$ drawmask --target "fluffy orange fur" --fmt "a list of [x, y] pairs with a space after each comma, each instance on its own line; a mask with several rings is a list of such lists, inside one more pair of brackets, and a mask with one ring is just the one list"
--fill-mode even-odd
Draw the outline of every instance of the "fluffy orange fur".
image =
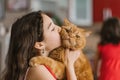
[[[88, 32], [81, 28], [79, 28], [75, 25], [71, 23], [66, 19], [64, 22], [64, 26], [61, 27], [62, 29], [60, 33], [61, 36], [62, 46], [52, 51], [51, 52], [49, 56], [50, 57], [45, 57], [39, 56], [35, 57], [30, 60], [30, 66], [36, 66], [40, 64], [43, 64], [49, 66], [55, 74], [57, 78], [58, 79], [60, 80], [65, 78], [65, 71], [64, 58], [65, 52], [64, 54], [65, 48], [69, 48], [71, 50], [81, 50], [85, 47], [86, 43], [86, 36], [87, 36], [91, 33], [89, 32]], [[91, 67], [89, 62], [86, 56], [82, 53], [81, 53], [79, 57], [76, 61], [74, 65], [75, 71], [77, 78], [77, 80], [93, 80], [93, 77]]]

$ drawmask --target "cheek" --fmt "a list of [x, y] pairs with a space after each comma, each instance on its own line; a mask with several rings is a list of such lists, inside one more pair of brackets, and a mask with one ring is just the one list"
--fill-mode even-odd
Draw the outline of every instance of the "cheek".
[[50, 36], [52, 37], [50, 38], [49, 38], [51, 42], [49, 43], [52, 43], [54, 45], [60, 45], [61, 40], [60, 42], [60, 37], [57, 33], [56, 35], [54, 34]]
[[55, 48], [60, 46], [61, 44], [60, 36], [56, 34], [51, 34], [51, 36], [50, 34], [48, 38], [47, 36], [48, 40], [47, 38], [46, 42], [48, 46], [48, 48], [54, 49]]

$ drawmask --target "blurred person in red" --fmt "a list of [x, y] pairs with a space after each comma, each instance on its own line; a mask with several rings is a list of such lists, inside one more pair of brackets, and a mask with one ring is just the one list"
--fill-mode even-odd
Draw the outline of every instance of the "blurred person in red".
[[101, 62], [99, 76], [97, 76], [98, 80], [120, 80], [120, 26], [119, 19], [117, 18], [110, 18], [106, 20], [103, 23], [103, 24], [100, 34], [100, 41], [98, 45], [98, 46], [97, 50], [98, 48], [95, 58], [95, 63], [94, 68], [95, 66], [94, 70], [95, 68], [94, 73], [96, 75], [98, 75], [97, 70], [98, 72], [98, 64], [100, 60]]

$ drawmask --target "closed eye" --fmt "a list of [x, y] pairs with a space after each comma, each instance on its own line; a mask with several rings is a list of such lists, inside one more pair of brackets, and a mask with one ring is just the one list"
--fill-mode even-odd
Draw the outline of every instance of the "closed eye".
[[50, 31], [54, 31], [55, 30], [55, 26], [54, 28]]
[[51, 27], [52, 23], [51, 21], [49, 25], [48, 28], [49, 29]]

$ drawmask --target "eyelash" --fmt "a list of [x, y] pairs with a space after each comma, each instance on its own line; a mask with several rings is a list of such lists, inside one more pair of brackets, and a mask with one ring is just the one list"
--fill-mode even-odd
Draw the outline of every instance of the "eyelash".
[[54, 31], [56, 29], [54, 28], [50, 31]]

